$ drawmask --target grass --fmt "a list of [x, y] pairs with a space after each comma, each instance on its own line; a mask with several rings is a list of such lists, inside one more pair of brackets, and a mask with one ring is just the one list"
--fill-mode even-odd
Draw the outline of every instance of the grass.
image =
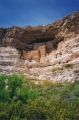
[[60, 70], [68, 69], [72, 69], [74, 65], [72, 64], [66, 64], [60, 67], [56, 67], [52, 68], [52, 72]]

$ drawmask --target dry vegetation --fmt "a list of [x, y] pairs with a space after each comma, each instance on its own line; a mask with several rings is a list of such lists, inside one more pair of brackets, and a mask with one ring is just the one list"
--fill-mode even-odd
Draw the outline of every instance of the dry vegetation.
[[16, 76], [18, 75], [7, 76], [9, 75], [0, 75], [0, 120], [79, 120], [79, 82], [75, 80], [72, 84], [72, 82], [59, 83], [57, 82], [55, 83], [50, 82], [52, 81], [48, 81], [40, 82], [37, 84], [34, 83], [33, 80], [26, 78], [22, 75]]

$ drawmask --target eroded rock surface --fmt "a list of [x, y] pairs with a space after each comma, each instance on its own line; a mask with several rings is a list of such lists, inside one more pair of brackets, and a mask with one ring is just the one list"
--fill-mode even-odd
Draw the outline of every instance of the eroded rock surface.
[[14, 48], [10, 47], [0, 47], [0, 72], [3, 73], [7, 73], [15, 71], [16, 64], [18, 63], [20, 56], [20, 54], [18, 50]]
[[[55, 81], [69, 80], [78, 79], [79, 77], [78, 72], [73, 72], [79, 69], [79, 11], [78, 11], [74, 13], [69, 15], [64, 18], [53, 23], [45, 26], [41, 26], [31, 27], [32, 26], [20, 27], [15, 26], [8, 28], [0, 28], [0, 73], [18, 73], [22, 72], [29, 77], [33, 78], [42, 79], [47, 79]], [[74, 67], [69, 69], [65, 69], [60, 71], [54, 72], [50, 71], [55, 67], [61, 67], [66, 64], [74, 64]]]
[[[52, 40], [54, 41], [53, 44], [54, 42], [54, 47], [56, 47], [58, 42], [59, 42], [65, 39], [66, 38], [72, 37], [77, 35], [78, 33], [79, 35], [79, 11], [76, 12], [67, 16], [66, 17], [51, 24], [49, 24], [45, 26], [41, 26], [31, 27], [33, 26], [19, 27], [15, 26], [8, 28], [0, 28], [0, 40], [1, 44], [5, 45], [9, 45], [10, 44], [11, 46], [15, 46], [17, 48], [24, 47], [24, 49], [27, 45], [26, 44], [28, 44], [28, 43], [30, 44], [36, 42], [44, 42]], [[16, 45], [18, 42], [18, 46]], [[26, 43], [25, 45], [24, 43], [25, 43]]]

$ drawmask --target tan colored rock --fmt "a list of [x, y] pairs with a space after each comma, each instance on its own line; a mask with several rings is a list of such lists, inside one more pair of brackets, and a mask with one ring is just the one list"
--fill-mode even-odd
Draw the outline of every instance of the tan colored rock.
[[[79, 63], [79, 11], [69, 15], [64, 18], [53, 23], [45, 26], [38, 26], [34, 27], [30, 26], [22, 27], [23, 28], [14, 26], [9, 28], [0, 28], [0, 73], [18, 73], [22, 72], [26, 74], [29, 77], [34, 77], [43, 79], [48, 79], [53, 81], [72, 80], [79, 77], [74, 77], [77, 75], [73, 72], [78, 68], [79, 69], [78, 65]], [[70, 68], [69, 72], [68, 70], [58, 71], [53, 73], [52, 74], [51, 69], [55, 67], [60, 67], [66, 64], [77, 64], [77, 67], [72, 70]]]
[[[51, 24], [49, 24], [45, 26], [34, 26], [36, 27], [29, 26], [23, 27], [13, 26], [9, 28], [0, 28], [0, 42], [3, 46], [8, 42], [6, 41], [10, 41], [12, 39], [16, 40], [15, 42], [17, 42], [17, 39], [19, 41], [24, 44], [24, 43], [27, 44], [42, 42], [53, 41], [54, 44], [53, 47], [56, 47], [58, 43], [62, 41], [66, 38], [73, 37], [78, 34], [79, 34], [79, 11], [76, 12], [71, 14], [66, 16], [66, 17]], [[6, 42], [5, 44], [2, 44], [3, 40], [4, 41], [5, 38]], [[18, 44], [20, 49], [21, 45], [21, 44]], [[15, 47], [17, 47], [16, 44]], [[11, 43], [10, 45], [12, 45]], [[35, 49], [37, 49], [36, 47]]]

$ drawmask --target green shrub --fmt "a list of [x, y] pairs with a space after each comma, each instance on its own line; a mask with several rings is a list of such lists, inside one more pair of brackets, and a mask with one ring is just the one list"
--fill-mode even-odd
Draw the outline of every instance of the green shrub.
[[52, 72], [60, 70], [68, 69], [72, 69], [74, 65], [72, 64], [66, 64], [60, 67], [56, 67], [52, 68]]
[[56, 68], [52, 68], [52, 72], [59, 70], [64, 70], [64, 68], [62, 67], [54, 67]]
[[67, 69], [72, 68], [73, 68], [74, 65], [72, 64], [67, 64], [63, 66], [63, 67]]
[[[79, 82], [78, 80], [76, 80], [72, 83], [73, 82], [57, 83], [59, 82], [54, 83], [46, 80], [47, 81], [38, 82], [40, 83], [36, 85], [33, 81], [33, 80], [23, 77], [15, 75], [2, 75], [1, 77], [0, 75], [1, 80], [0, 81], [1, 88], [0, 89], [0, 120], [79, 120]], [[9, 88], [5, 89], [5, 88], [7, 84]], [[5, 82], [6, 78], [9, 81]]]

